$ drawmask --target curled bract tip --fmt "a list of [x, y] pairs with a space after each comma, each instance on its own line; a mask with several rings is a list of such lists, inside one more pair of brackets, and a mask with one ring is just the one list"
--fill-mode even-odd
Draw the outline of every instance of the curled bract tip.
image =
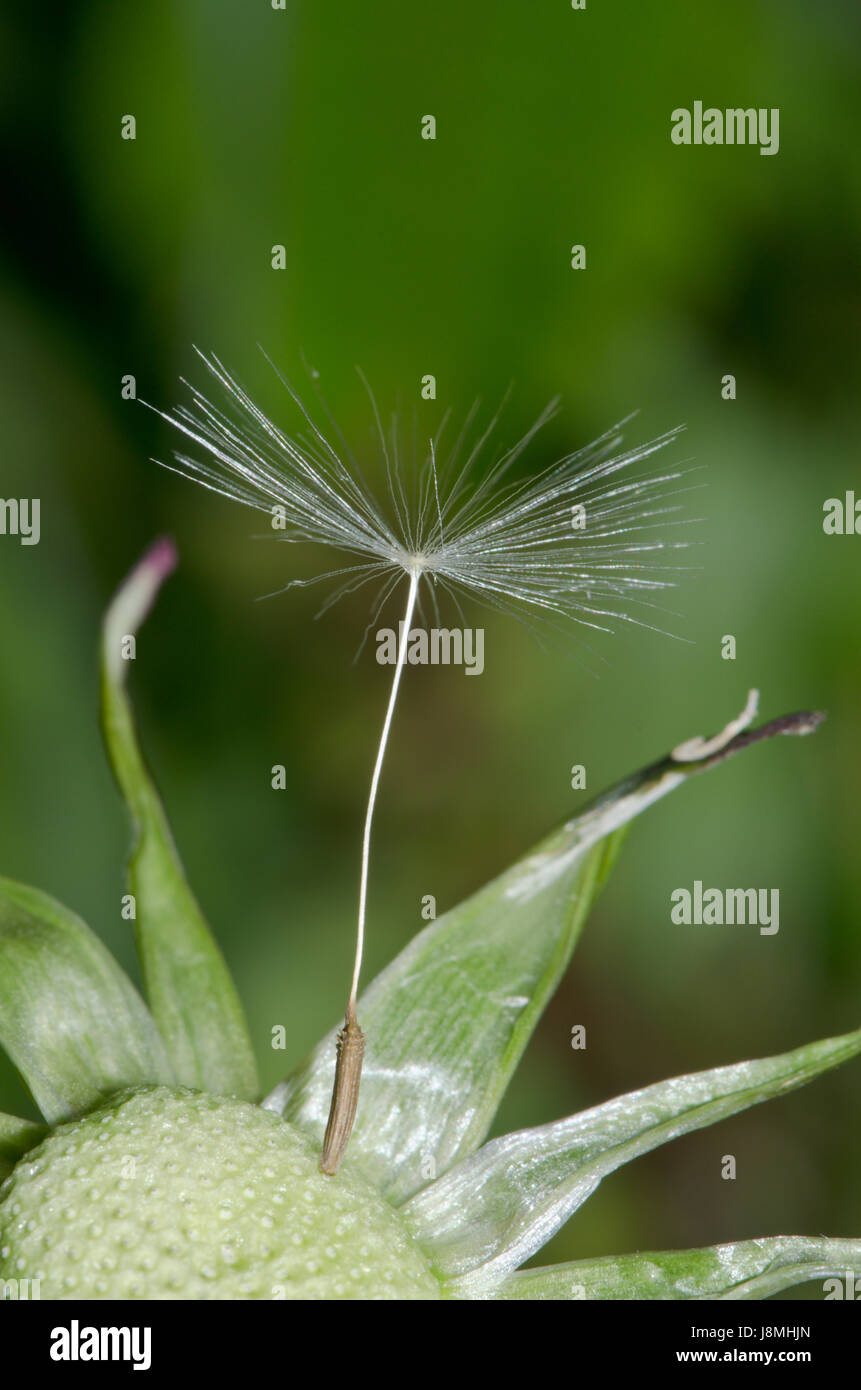
[[682, 743], [672, 750], [671, 759], [680, 762], [693, 762], [708, 758], [721, 751], [740, 733], [749, 727], [757, 712], [759, 701], [759, 690], [751, 689], [748, 694], [746, 705], [739, 715], [728, 723], [720, 732], [709, 739], [697, 736]]

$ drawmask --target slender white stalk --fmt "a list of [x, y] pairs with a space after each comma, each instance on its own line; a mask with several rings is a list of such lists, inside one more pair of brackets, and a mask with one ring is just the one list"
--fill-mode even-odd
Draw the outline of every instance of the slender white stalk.
[[365, 1039], [356, 1016], [356, 1001], [363, 954], [372, 825], [379, 783], [408, 646], [422, 568], [417, 562], [409, 568], [409, 588], [400, 639], [397, 661], [383, 727], [372, 776], [363, 837], [356, 950], [351, 988], [345, 1012], [345, 1022], [337, 1037], [335, 1075], [328, 1119], [321, 1153], [320, 1168], [324, 1174], [333, 1175], [337, 1172], [351, 1135], [357, 1107], [365, 1044]]
[[410, 583], [393, 682], [371, 782], [363, 836], [356, 950], [354, 969], [349, 1000], [350, 1005], [355, 1005], [364, 947], [371, 832], [379, 782], [405, 660], [421, 571], [415, 567], [410, 573]]

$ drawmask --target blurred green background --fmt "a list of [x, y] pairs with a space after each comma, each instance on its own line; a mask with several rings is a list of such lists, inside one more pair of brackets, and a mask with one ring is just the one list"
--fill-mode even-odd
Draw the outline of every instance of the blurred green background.
[[[174, 534], [182, 559], [141, 639], [131, 682], [144, 738], [192, 881], [231, 964], [250, 1017], [266, 1086], [273, 1084], [341, 1014], [351, 958], [361, 820], [390, 672], [354, 652], [368, 613], [362, 594], [315, 623], [316, 592], [253, 600], [332, 558], [254, 541], [261, 520], [154, 466], [175, 443], [155, 415], [120, 397], [120, 377], [135, 374], [139, 396], [166, 408], [181, 400], [180, 374], [202, 381], [191, 344], [219, 352], [277, 419], [283, 398], [255, 344], [298, 378], [304, 353], [370, 474], [380, 469], [354, 364], [361, 363], [385, 408], [418, 404], [421, 425], [517, 384], [502, 435], [512, 439], [557, 392], [565, 407], [529, 458], [536, 469], [639, 407], [628, 438], [641, 441], [683, 421], [689, 430], [673, 454], [704, 466], [692, 503], [703, 543], [668, 604], [679, 640], [633, 629], [597, 642], [599, 679], [559, 650], [544, 651], [517, 623], [484, 615], [488, 664], [480, 681], [437, 667], [407, 671], [376, 822], [366, 980], [419, 930], [422, 894], [451, 907], [607, 785], [689, 736], [721, 727], [759, 686], [764, 717], [813, 706], [830, 714], [815, 740], [772, 743], [690, 785], [639, 822], [498, 1116], [498, 1130], [542, 1122], [679, 1072], [777, 1052], [861, 1023], [860, 538], [822, 535], [822, 501], [858, 485], [860, 12], [847, 3], [600, 4], [524, 3], [332, 6], [215, 0], [68, 0], [7, 12], [0, 22], [4, 186], [8, 209], [0, 266], [4, 497], [41, 497], [42, 541], [34, 548], [0, 537], [0, 870], [51, 892], [83, 915], [134, 973], [130, 933], [119, 917], [128, 827], [98, 740], [96, 648], [100, 615], [115, 586], [156, 533]], [[609, 1179], [541, 1258], [559, 1259], [782, 1233], [861, 1234], [857, 1063], [795, 1095], [665, 1148]], [[699, 878], [708, 885], [780, 888], [781, 932], [672, 926], [669, 893]], [[780, 152], [671, 145], [670, 110], [704, 104], [780, 108]], [[30, 1114], [32, 1105], [4, 1062], [0, 1108]], [[438, 401], [418, 401], [422, 374], [437, 376]], [[588, 791], [570, 790], [571, 764], [587, 765]], [[270, 790], [272, 764], [288, 766], [288, 791]], [[288, 1054], [268, 1045], [276, 1023], [287, 1025]], [[571, 244], [587, 245], [587, 270], [570, 269]], [[586, 1053], [569, 1048], [573, 1024], [587, 1025]], [[437, 141], [419, 139], [421, 115], [437, 117]], [[721, 400], [721, 376], [737, 375], [737, 400]], [[725, 1153], [737, 1156], [738, 1180], [720, 1180]], [[137, 141], [119, 138], [125, 113], [137, 117]], [[737, 636], [737, 660], [720, 659], [725, 633]], [[270, 269], [273, 244], [285, 244], [287, 269]]]

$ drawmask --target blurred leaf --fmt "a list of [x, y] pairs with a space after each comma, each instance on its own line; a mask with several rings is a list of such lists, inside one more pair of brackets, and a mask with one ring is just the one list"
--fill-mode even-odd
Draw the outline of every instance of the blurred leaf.
[[626, 1095], [556, 1123], [507, 1135], [491, 1142], [411, 1200], [402, 1210], [439, 1274], [452, 1281], [458, 1292], [493, 1286], [538, 1251], [592, 1193], [607, 1174], [656, 1147], [794, 1089], [861, 1052], [861, 1029], [849, 1034], [808, 1044], [785, 1054], [674, 1078]]
[[47, 1133], [46, 1127], [27, 1120], [5, 1114], [0, 1114], [0, 1180], [11, 1170], [22, 1155], [37, 1145]]
[[491, 1297], [504, 1300], [680, 1300], [689, 1299], [744, 1300], [763, 1299], [801, 1283], [815, 1279], [861, 1277], [861, 1240], [795, 1236], [778, 1236], [697, 1249], [643, 1253], [583, 1261], [517, 1272], [504, 1281]]
[[175, 566], [176, 557], [172, 542], [156, 541], [121, 587], [104, 618], [102, 646], [102, 720], [104, 739], [118, 785], [128, 805], [134, 828], [134, 841], [129, 867], [129, 886], [136, 903], [135, 932], [147, 998], [181, 1083], [201, 1090], [253, 1099], [259, 1094], [256, 1067], [242, 1007], [226, 965], [187, 882], [164, 810], [138, 748], [131, 704], [124, 688], [128, 662], [123, 657], [123, 642], [135, 634], [151, 608], [162, 582]]
[[20, 884], [0, 878], [0, 1042], [19, 1069], [45, 1119], [53, 1125], [93, 1108], [105, 1097], [127, 1086], [174, 1082], [175, 1078], [161, 1039], [142, 999], [109, 952], [83, 921], [49, 896]]
[[[716, 754], [699, 762], [681, 763], [668, 756], [621, 784], [545, 841], [526, 858], [422, 932], [370, 986], [359, 1002], [359, 1019], [368, 1039], [358, 1114], [350, 1152], [371, 1180], [395, 1203], [406, 1200], [432, 1176], [442, 1174], [480, 1145], [533, 1029], [566, 968], [585, 917], [617, 851], [623, 827], [646, 808], [688, 779], [754, 742], [778, 733], [808, 733], [820, 717], [805, 714], [789, 717], [734, 738]], [[335, 1031], [326, 1037], [303, 1066], [272, 1092], [264, 1104], [305, 1130], [318, 1144], [326, 1123], [334, 1073]]]

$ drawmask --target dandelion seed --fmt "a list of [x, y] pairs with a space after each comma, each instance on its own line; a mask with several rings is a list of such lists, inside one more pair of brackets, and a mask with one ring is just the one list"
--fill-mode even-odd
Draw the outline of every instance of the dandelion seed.
[[387, 431], [366, 381], [385, 477], [385, 503], [370, 488], [358, 463], [329, 416], [330, 435], [320, 428], [289, 382], [277, 373], [303, 420], [300, 434], [288, 435], [272, 422], [216, 357], [199, 354], [222, 394], [218, 406], [190, 383], [191, 402], [161, 415], [203, 453], [199, 459], [178, 451], [165, 466], [230, 499], [284, 519], [286, 529], [277, 539], [331, 545], [353, 561], [309, 579], [293, 579], [283, 589], [338, 579], [321, 612], [345, 595], [377, 583], [365, 639], [393, 591], [406, 579], [407, 593], [391, 690], [372, 775], [363, 832], [355, 960], [343, 1031], [340, 1036], [333, 1099], [321, 1160], [322, 1171], [335, 1173], [346, 1148], [355, 1112], [364, 1042], [355, 1013], [364, 946], [371, 835], [378, 788], [414, 618], [424, 593], [438, 617], [440, 593], [451, 598], [461, 614], [460, 595], [554, 628], [568, 621], [591, 630], [612, 631], [615, 621], [654, 626], [645, 618], [654, 594], [674, 585], [673, 567], [661, 559], [689, 542], [667, 539], [666, 529], [688, 523], [677, 495], [690, 489], [685, 469], [634, 471], [678, 435], [678, 430], [622, 453], [620, 427], [529, 477], [516, 476], [516, 467], [538, 433], [558, 411], [554, 400], [521, 439], [489, 458], [502, 408], [481, 428], [476, 405], [449, 446], [450, 414], [446, 414], [422, 461], [413, 455], [407, 476], [396, 419]]

